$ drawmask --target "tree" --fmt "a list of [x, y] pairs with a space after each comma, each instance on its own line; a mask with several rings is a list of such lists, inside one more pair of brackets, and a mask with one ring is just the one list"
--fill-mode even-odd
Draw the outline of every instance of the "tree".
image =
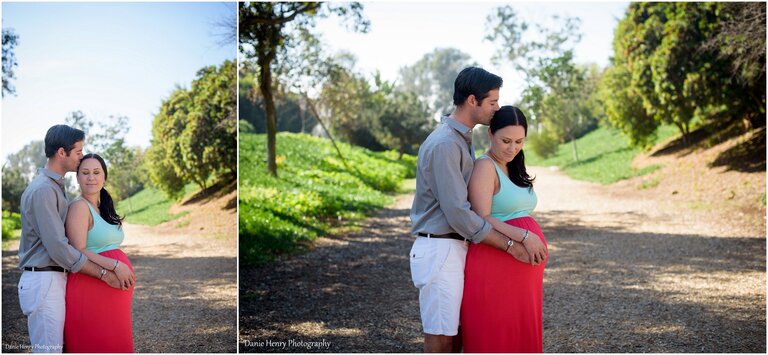
[[362, 32], [367, 32], [369, 24], [367, 20], [363, 18], [362, 11], [363, 6], [358, 2], [348, 3], [296, 2], [292, 3], [284, 2], [266, 3], [261, 2], [239, 3], [240, 35], [240, 50], [246, 57], [255, 58], [259, 69], [259, 86], [266, 110], [268, 170], [273, 176], [277, 176], [276, 155], [276, 121], [272, 73], [274, 62], [280, 50], [284, 49], [284, 42], [286, 38], [285, 28], [288, 23], [294, 22], [298, 28], [310, 28], [315, 26], [314, 18], [323, 17], [333, 14], [352, 20], [351, 27]]
[[544, 66], [538, 69], [538, 78], [542, 83], [541, 88], [533, 85], [527, 87], [523, 96], [523, 107], [536, 107], [537, 122], [549, 133], [537, 137], [538, 154], [544, 156], [554, 152], [549, 149], [552, 145], [543, 141], [547, 139], [558, 139], [559, 143], [571, 142], [573, 157], [574, 161], [579, 161], [576, 139], [596, 127], [597, 120], [590, 98], [597, 90], [594, 79], [590, 81], [587, 75], [587, 68], [574, 65], [571, 51], [566, 51], [563, 56], [548, 60], [543, 60]]
[[735, 2], [721, 4], [720, 13], [722, 17], [714, 36], [705, 42], [702, 47], [701, 51], [714, 51], [719, 58], [730, 62], [730, 72], [738, 86], [742, 87], [748, 99], [735, 101], [741, 105], [733, 108], [739, 111], [736, 115], [744, 115], [752, 126], [765, 125], [766, 88], [765, 84], [766, 42], [766, 2]]
[[7, 168], [4, 166], [2, 170], [2, 210], [19, 213], [20, 211], [20, 204], [21, 196], [29, 181], [22, 176], [20, 170]]
[[180, 197], [185, 185], [191, 182], [196, 184], [202, 189], [207, 188], [209, 178], [213, 176], [223, 180], [232, 180], [236, 178], [237, 137], [236, 98], [236, 74], [234, 62], [227, 60], [218, 67], [210, 66], [200, 69], [189, 90], [179, 86], [163, 103], [153, 122], [153, 135], [152, 144], [146, 155], [147, 166], [151, 181], [171, 197]]
[[129, 120], [127, 116], [110, 116], [106, 119], [97, 120], [98, 124], [86, 116], [83, 112], [78, 110], [70, 113], [65, 119], [65, 123], [73, 127], [83, 130], [86, 134], [84, 149], [86, 153], [97, 153], [107, 162], [109, 170], [108, 189], [114, 200], [118, 201], [124, 199], [141, 190], [149, 180], [143, 161], [143, 150], [139, 147], [131, 147], [127, 146], [125, 139], [130, 129]]
[[477, 65], [469, 55], [455, 48], [437, 48], [426, 54], [418, 61], [412, 65], [403, 67], [399, 70], [401, 79], [399, 85], [402, 91], [415, 93], [421, 101], [425, 103], [431, 116], [450, 113], [453, 109], [453, 98], [454, 82], [457, 74], [464, 68]]
[[45, 146], [43, 140], [37, 140], [27, 144], [17, 152], [9, 155], [2, 169], [2, 192], [3, 208], [15, 212], [19, 212], [21, 194], [29, 183], [36, 175], [38, 169], [44, 167], [47, 161], [45, 154]]
[[16, 90], [11, 81], [16, 79], [15, 73], [15, 69], [18, 65], [15, 55], [15, 48], [18, 44], [19, 36], [11, 29], [2, 29], [2, 94], [3, 98], [7, 94], [15, 94]]
[[417, 146], [428, 136], [431, 131], [433, 121], [429, 117], [429, 111], [426, 105], [421, 101], [416, 93], [396, 90], [389, 95], [386, 107], [383, 112], [378, 118], [377, 123], [376, 135], [388, 148], [398, 150], [399, 154], [398, 159], [401, 159], [404, 153], [412, 153], [417, 151]]
[[[573, 46], [582, 38], [579, 30], [580, 20], [576, 18], [566, 18], [562, 22], [558, 16], [553, 16], [554, 22], [562, 24], [559, 28], [554, 30], [541, 24], [535, 24], [537, 35], [528, 33], [528, 24], [518, 18], [512, 6], [501, 6], [487, 18], [491, 28], [486, 40], [495, 41], [499, 48], [493, 59], [496, 63], [507, 61], [512, 63], [516, 69], [524, 74], [526, 83], [521, 104], [522, 108], [529, 113], [530, 125], [538, 131], [535, 140], [535, 150], [541, 155], [553, 154], [553, 138], [562, 143], [571, 141], [574, 160], [578, 162], [578, 151], [576, 145], [576, 137], [594, 127], [595, 119], [588, 103], [593, 88], [587, 87], [586, 70], [578, 67], [573, 62]], [[541, 134], [543, 130], [547, 130], [547, 134]]]
[[659, 124], [644, 108], [641, 95], [635, 87], [631, 85], [631, 74], [626, 64], [614, 58], [614, 64], [606, 70], [599, 84], [599, 94], [602, 105], [609, 123], [623, 132], [630, 139], [630, 144], [634, 146], [647, 147], [653, 142], [657, 128]]
[[[240, 120], [248, 122], [250, 129], [246, 132], [257, 133], [266, 133], [266, 114], [263, 108], [263, 102], [258, 87], [254, 81], [254, 73], [247, 70], [252, 69], [247, 65], [242, 65], [240, 69], [239, 84], [239, 108], [238, 113]], [[285, 90], [275, 96], [276, 116], [276, 131], [281, 132], [311, 132], [312, 124], [316, 121], [311, 112], [307, 112], [306, 104], [300, 94]], [[239, 132], [245, 132], [242, 128]]]
[[554, 29], [539, 23], [534, 24], [535, 30], [529, 32], [529, 24], [522, 20], [518, 19], [516, 11], [509, 5], [496, 8], [494, 12], [488, 16], [487, 21], [488, 26], [486, 40], [494, 42], [500, 47], [492, 58], [494, 63], [511, 62], [517, 70], [523, 73], [527, 82], [536, 81], [538, 68], [542, 67], [542, 61], [551, 58], [562, 57], [566, 51], [573, 51], [573, 47], [580, 41], [581, 37], [579, 30], [581, 20], [577, 18], [567, 17], [561, 20], [557, 14], [552, 17], [558, 28]]
[[319, 97], [321, 118], [326, 119], [334, 135], [340, 136], [348, 143], [374, 150], [386, 150], [385, 146], [381, 144], [374, 133], [375, 129], [375, 120], [381, 112], [384, 97], [376, 94], [376, 90], [363, 75], [354, 71], [355, 60], [354, 56], [348, 53], [342, 53], [329, 60], [325, 78]]
[[[683, 135], [683, 141], [688, 142], [692, 124], [700, 124], [716, 118], [719, 123], [726, 123], [746, 117], [750, 121], [765, 121], [765, 78], [764, 74], [765, 50], [765, 16], [764, 5], [756, 18], [742, 12], [746, 4], [702, 3], [632, 3], [616, 30], [614, 41], [614, 66], [625, 66], [630, 80], [624, 83], [632, 93], [638, 95], [647, 114], [658, 124], [665, 123], [675, 125]], [[617, 68], [613, 79], [622, 78], [625, 68]], [[640, 134], [647, 134], [648, 128], [630, 130]], [[643, 141], [643, 137], [634, 137], [633, 141]], [[618, 111], [635, 111], [630, 108]], [[617, 107], [625, 103], [615, 102]], [[637, 117], [628, 119], [638, 121]]]

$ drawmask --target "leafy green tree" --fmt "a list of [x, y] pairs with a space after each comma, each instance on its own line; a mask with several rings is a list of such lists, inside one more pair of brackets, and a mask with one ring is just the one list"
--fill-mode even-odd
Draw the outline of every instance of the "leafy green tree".
[[122, 200], [141, 190], [149, 180], [142, 160], [143, 150], [139, 147], [128, 147], [125, 140], [130, 129], [129, 120], [127, 116], [110, 116], [106, 119], [95, 122], [86, 116], [83, 112], [78, 110], [70, 113], [65, 119], [66, 124], [83, 130], [86, 134], [84, 149], [86, 153], [96, 153], [103, 157], [109, 166], [109, 179], [107, 183], [108, 189], [115, 200]]
[[376, 128], [376, 119], [380, 113], [384, 98], [377, 94], [377, 89], [361, 74], [354, 71], [355, 57], [348, 53], [342, 53], [328, 60], [327, 76], [323, 84], [319, 97], [318, 113], [328, 124], [334, 136], [337, 136], [351, 144], [378, 151], [387, 149], [378, 140], [373, 132]]
[[19, 212], [21, 195], [28, 184], [35, 176], [38, 169], [44, 167], [47, 161], [44, 149], [44, 143], [41, 139], [27, 144], [17, 152], [9, 155], [2, 168], [2, 191], [3, 209], [15, 212]]
[[4, 165], [2, 172], [2, 210], [19, 213], [20, 211], [20, 202], [21, 196], [28, 183], [27, 179], [22, 175], [20, 170], [7, 168]]
[[376, 136], [389, 148], [398, 150], [399, 154], [398, 160], [406, 153], [413, 153], [418, 151], [418, 145], [429, 135], [434, 121], [430, 119], [429, 110], [416, 93], [396, 90], [388, 96], [387, 104], [377, 122]]
[[631, 85], [631, 74], [625, 63], [614, 59], [614, 64], [606, 70], [600, 82], [598, 91], [605, 114], [609, 123], [623, 132], [630, 139], [630, 144], [634, 146], [647, 147], [654, 141], [655, 133], [659, 124], [646, 110], [643, 105], [643, 101], [637, 88]]
[[[307, 109], [303, 99], [300, 95], [290, 91], [284, 90], [275, 95], [276, 117], [276, 128], [278, 132], [297, 132], [305, 133], [310, 132], [316, 120], [312, 113]], [[254, 73], [250, 71], [252, 66], [242, 65], [240, 69], [239, 92], [239, 108], [238, 113], [240, 120], [248, 122], [250, 129], [246, 132], [259, 133], [266, 133], [266, 114], [260, 92], [254, 80]]]
[[212, 176], [225, 180], [234, 180], [236, 176], [237, 137], [236, 98], [236, 75], [234, 62], [227, 60], [220, 67], [209, 66], [198, 71], [197, 78], [193, 81], [190, 89], [179, 87], [164, 101], [153, 123], [153, 134], [152, 145], [147, 152], [146, 159], [150, 178], [153, 183], [172, 197], [179, 197], [186, 183], [193, 182], [204, 190]]
[[582, 35], [579, 31], [581, 20], [577, 18], [567, 17], [562, 19], [557, 14], [552, 17], [553, 21], [558, 24], [558, 28], [554, 29], [541, 23], [535, 23], [532, 31], [529, 24], [518, 18], [517, 13], [511, 5], [497, 7], [487, 18], [487, 33], [486, 40], [496, 43], [499, 48], [492, 58], [494, 63], [511, 62], [516, 69], [524, 74], [527, 82], [533, 82], [537, 80], [539, 68], [543, 66], [542, 61], [563, 56], [566, 51], [572, 51], [576, 43], [580, 41]]
[[15, 69], [18, 65], [15, 55], [15, 48], [18, 44], [19, 36], [11, 29], [4, 29], [2, 31], [2, 97], [6, 94], [15, 94], [15, 87], [12, 83], [12, 80], [16, 79], [15, 73]]
[[275, 108], [272, 77], [274, 62], [280, 51], [284, 49], [285, 40], [287, 36], [285, 31], [287, 24], [293, 23], [295, 28], [302, 28], [306, 29], [314, 27], [316, 18], [320, 18], [335, 14], [346, 19], [352, 19], [351, 28], [363, 32], [367, 32], [369, 24], [362, 14], [362, 5], [356, 2], [350, 3], [294, 2], [252, 2], [250, 3], [239, 3], [240, 39], [240, 50], [248, 58], [255, 58], [259, 69], [259, 77], [258, 84], [264, 103], [266, 115], [267, 137], [267, 152], [268, 170], [273, 176], [277, 176], [275, 141], [276, 139], [276, 112]]
[[729, 70], [735, 83], [746, 96], [736, 95], [736, 101], [731, 101], [731, 111], [735, 111], [736, 116], [745, 116], [752, 126], [765, 125], [766, 89], [765, 65], [766, 61], [766, 2], [729, 2], [720, 4], [719, 13], [722, 19], [718, 23], [718, 27], [714, 36], [705, 42], [700, 50], [716, 52], [719, 59], [725, 59], [731, 63]]
[[193, 181], [189, 176], [189, 170], [186, 166], [178, 139], [182, 134], [187, 124], [188, 107], [192, 106], [187, 90], [178, 86], [168, 99], [164, 100], [161, 106], [160, 112], [154, 117], [152, 133], [152, 142], [147, 152], [146, 160], [151, 182], [172, 198], [179, 198], [187, 181]]
[[[723, 3], [632, 3], [616, 30], [614, 41], [614, 66], [619, 67], [612, 75], [614, 80], [624, 77], [625, 66], [631, 80], [624, 83], [632, 94], [638, 94], [647, 115], [653, 117], [657, 125], [664, 123], [675, 125], [683, 135], [684, 141], [688, 141], [692, 125], [705, 123], [716, 118], [720, 123], [746, 118], [750, 121], [765, 122], [765, 78], [764, 73], [765, 53], [765, 11], [763, 6], [754, 17], [744, 12], [745, 8], [754, 9], [745, 4], [731, 5]], [[648, 125], [630, 131], [639, 134], [633, 141], [643, 142], [648, 134]], [[636, 117], [627, 117], [628, 120], [645, 121]], [[616, 110], [630, 113], [634, 108]], [[610, 105], [618, 107], [625, 103], [615, 102]], [[625, 104], [634, 107], [636, 102], [630, 101]], [[629, 121], [622, 126], [632, 126]]]
[[526, 85], [521, 104], [531, 120], [530, 124], [537, 131], [535, 140], [538, 154], [546, 156], [551, 153], [554, 142], [545, 140], [556, 140], [561, 143], [571, 141], [574, 160], [578, 161], [577, 137], [597, 125], [589, 99], [595, 89], [587, 84], [592, 84], [587, 79], [586, 70], [577, 66], [573, 61], [573, 46], [582, 38], [579, 30], [580, 20], [576, 18], [566, 18], [562, 20], [557, 16], [552, 17], [554, 21], [562, 25], [555, 30], [540, 24], [535, 24], [537, 35], [530, 34], [528, 24], [518, 18], [512, 6], [503, 6], [498, 8], [488, 18], [491, 29], [486, 39], [495, 42], [499, 49], [493, 59], [497, 63], [506, 61], [512, 63], [516, 69], [524, 73]]
[[122, 200], [142, 190], [149, 181], [147, 171], [143, 161], [145, 150], [138, 146], [130, 148], [121, 144], [117, 144], [112, 146], [106, 151], [106, 155], [110, 157], [109, 176], [107, 187], [110, 193], [116, 201]]
[[456, 75], [464, 68], [478, 65], [471, 58], [471, 56], [455, 48], [437, 48], [426, 54], [418, 61], [410, 66], [400, 68], [400, 90], [417, 94], [419, 99], [426, 104], [431, 116], [450, 113], [453, 109], [453, 92]]

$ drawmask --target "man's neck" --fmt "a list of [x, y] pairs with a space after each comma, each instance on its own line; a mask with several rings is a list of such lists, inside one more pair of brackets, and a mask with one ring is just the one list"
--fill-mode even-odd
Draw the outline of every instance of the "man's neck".
[[66, 173], [65, 169], [59, 164], [57, 164], [49, 159], [46, 164], [45, 167], [47, 169], [63, 177]]
[[468, 112], [467, 112], [461, 107], [456, 107], [453, 113], [449, 116], [456, 121], [462, 124], [470, 129], [474, 128], [476, 124], [472, 119]]

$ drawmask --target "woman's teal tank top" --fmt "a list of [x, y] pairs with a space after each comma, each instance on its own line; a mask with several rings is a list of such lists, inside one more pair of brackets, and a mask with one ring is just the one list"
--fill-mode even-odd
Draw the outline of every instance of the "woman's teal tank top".
[[124, 232], [120, 229], [118, 225], [112, 225], [105, 221], [94, 207], [87, 201], [83, 199], [90, 209], [93, 220], [93, 227], [87, 232], [86, 249], [87, 249], [95, 253], [101, 253], [105, 251], [117, 249], [119, 248], [124, 239]]
[[498, 192], [494, 194], [492, 199], [491, 216], [496, 218], [502, 221], [506, 221], [511, 219], [529, 216], [535, 208], [537, 204], [537, 197], [534, 191], [526, 187], [521, 187], [514, 184], [510, 179], [500, 168], [495, 161], [486, 155], [482, 155], [479, 159], [488, 159], [494, 164], [500, 183], [500, 187]]

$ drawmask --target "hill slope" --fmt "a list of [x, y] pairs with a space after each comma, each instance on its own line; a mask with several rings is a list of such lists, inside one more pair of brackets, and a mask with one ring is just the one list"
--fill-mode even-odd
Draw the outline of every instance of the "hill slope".
[[385, 206], [392, 199], [387, 195], [397, 191], [402, 180], [415, 174], [415, 157], [406, 155], [402, 160], [397, 160], [398, 154], [394, 152], [375, 152], [343, 143], [338, 144], [344, 159], [342, 160], [329, 140], [303, 134], [281, 133], [277, 135], [277, 152], [278, 178], [267, 173], [266, 160], [266, 136], [262, 134], [240, 134], [239, 179], [239, 226], [241, 263], [261, 263], [272, 259], [277, 255], [291, 253], [301, 249], [318, 236], [327, 233], [332, 226], [342, 221], [357, 220], [369, 212]]

